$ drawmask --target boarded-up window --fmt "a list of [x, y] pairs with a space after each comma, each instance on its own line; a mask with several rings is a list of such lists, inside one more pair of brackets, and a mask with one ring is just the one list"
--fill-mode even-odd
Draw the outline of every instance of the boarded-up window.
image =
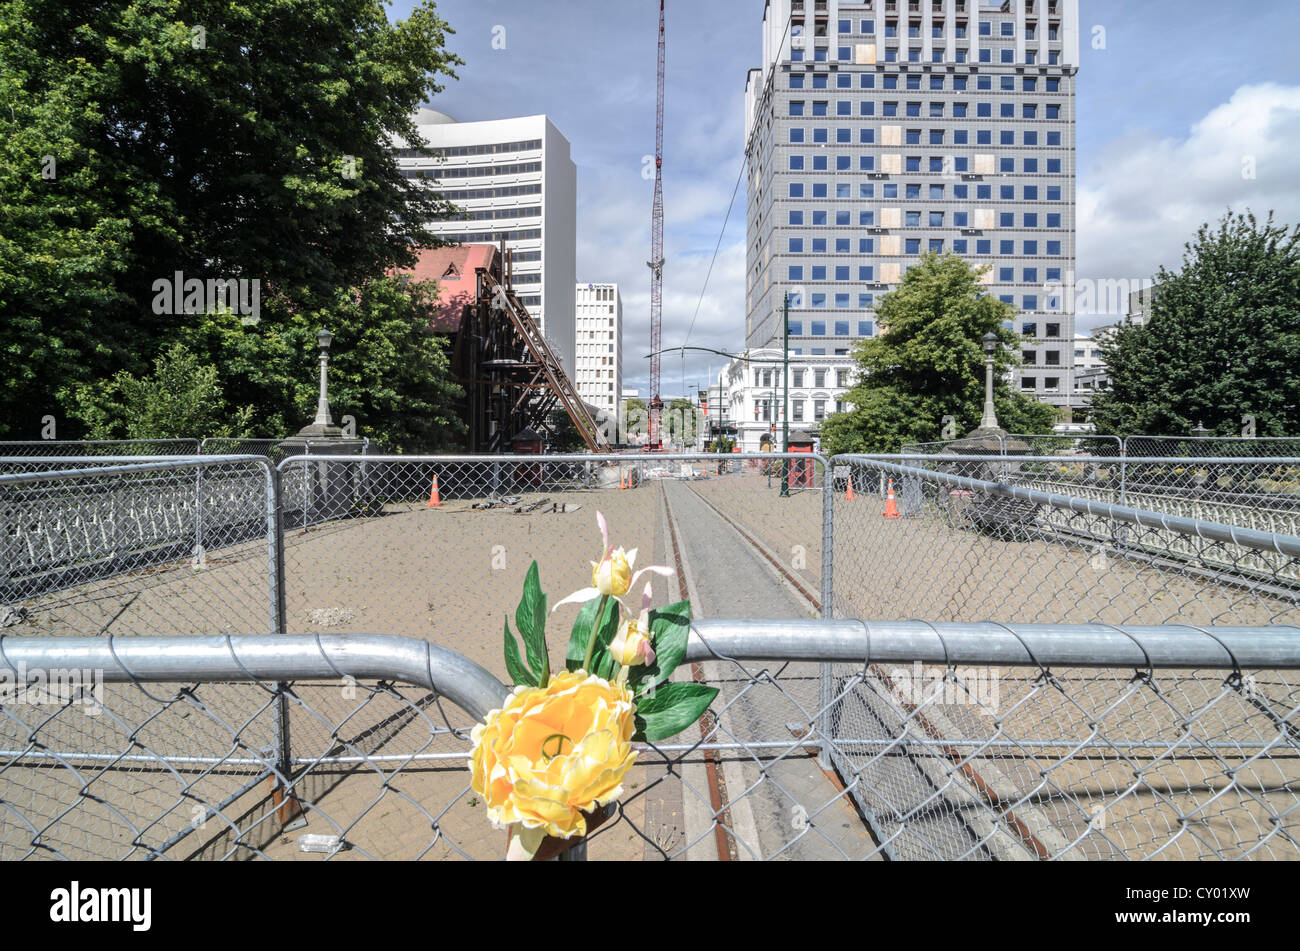
[[990, 229], [995, 227], [994, 220], [994, 210], [980, 208], [974, 210], [974, 227], [977, 229]]
[[887, 153], [880, 156], [881, 165], [880, 166], [882, 172], [889, 174], [901, 174], [902, 170], [902, 155], [894, 153]]
[[881, 128], [881, 144], [885, 146], [898, 146], [902, 144], [902, 127], [899, 125], [883, 125]]
[[[901, 227], [901, 210], [896, 207], [885, 207], [880, 210], [880, 217], [881, 227], [888, 228], [896, 228]], [[895, 245], [897, 242], [897, 238], [895, 238]], [[895, 254], [899, 252], [894, 251]]]
[[876, 44], [857, 44], [855, 48], [855, 65], [875, 65], [877, 61]]
[[974, 157], [974, 174], [995, 174], [995, 156], [991, 154], [976, 154]]
[[901, 279], [901, 265], [897, 263], [886, 263], [881, 265], [881, 280], [885, 283], [898, 284]]
[[901, 240], [900, 236], [894, 235], [890, 235], [881, 237], [880, 244], [881, 254], [887, 256], [898, 256], [900, 253], [900, 244]]

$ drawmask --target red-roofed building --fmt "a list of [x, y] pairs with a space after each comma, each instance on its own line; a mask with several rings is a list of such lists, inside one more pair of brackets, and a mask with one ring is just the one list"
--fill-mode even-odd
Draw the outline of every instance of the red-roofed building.
[[476, 294], [476, 268], [495, 269], [499, 252], [493, 245], [468, 244], [422, 250], [414, 268], [396, 273], [409, 274], [413, 281], [438, 284], [437, 312], [432, 327], [435, 333], [454, 334], [460, 330], [464, 308], [474, 303]]

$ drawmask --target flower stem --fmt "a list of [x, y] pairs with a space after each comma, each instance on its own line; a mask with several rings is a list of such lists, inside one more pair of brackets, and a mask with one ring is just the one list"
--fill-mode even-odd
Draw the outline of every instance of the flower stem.
[[609, 595], [603, 595], [588, 642], [583, 668], [588, 674], [592, 673], [591, 667], [598, 633], [602, 626], [610, 597]]

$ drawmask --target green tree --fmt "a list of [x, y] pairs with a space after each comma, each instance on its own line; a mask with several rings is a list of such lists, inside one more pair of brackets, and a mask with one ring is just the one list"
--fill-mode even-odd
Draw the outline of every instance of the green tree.
[[1262, 227], [1250, 212], [1240, 215], [1229, 212], [1214, 231], [1207, 223], [1198, 230], [1195, 242], [1186, 244], [1181, 272], [1159, 268], [1148, 324], [1122, 326], [1100, 346], [1108, 371], [1111, 386], [1093, 399], [1093, 418], [1100, 432], [1183, 436], [1200, 423], [1219, 435], [1237, 435], [1244, 415], [1255, 416], [1258, 435], [1293, 435], [1300, 432], [1300, 225], [1291, 230], [1273, 223], [1272, 213]]
[[[410, 115], [460, 60], [445, 50], [447, 28], [430, 0], [421, 0], [406, 20], [390, 24], [379, 0], [133, 0], [129, 4], [12, 0], [0, 7], [0, 181], [0, 351], [15, 371], [0, 378], [0, 433], [27, 433], [57, 404], [71, 411], [83, 384], [108, 379], [121, 369], [137, 375], [172, 342], [204, 328], [207, 315], [156, 313], [154, 282], [181, 272], [187, 277], [259, 280], [261, 287], [261, 320], [246, 335], [293, 336], [302, 314], [326, 315], [334, 332], [346, 337], [349, 311], [339, 305], [339, 289], [361, 287], [414, 260], [414, 247], [435, 243], [425, 223], [452, 210], [433, 192], [400, 176], [391, 144], [396, 137], [419, 143]], [[427, 391], [430, 380], [414, 372], [396, 380]], [[256, 415], [274, 417], [277, 406], [255, 404]]]
[[88, 437], [95, 439], [157, 439], [193, 437], [197, 434], [224, 437], [246, 437], [253, 408], [245, 406], [231, 412], [223, 395], [215, 366], [202, 364], [198, 358], [181, 344], [175, 344], [156, 359], [152, 376], [141, 379], [121, 370], [110, 381], [78, 386], [75, 393], [77, 413], [85, 425]]
[[854, 408], [828, 417], [822, 426], [822, 446], [828, 452], [896, 452], [906, 443], [939, 440], [944, 416], [952, 415], [961, 434], [978, 426], [983, 410], [985, 357], [981, 338], [992, 331], [1002, 344], [995, 357], [995, 406], [1001, 426], [1011, 432], [1049, 432], [1057, 415], [1052, 407], [1011, 391], [1005, 381], [1007, 371], [1018, 362], [1021, 337], [1002, 326], [1016, 316], [1009, 306], [987, 295], [980, 281], [980, 273], [958, 256], [929, 253], [909, 270], [898, 290], [881, 299], [877, 313], [882, 335], [862, 342], [854, 352], [859, 369], [857, 384], [843, 397]]

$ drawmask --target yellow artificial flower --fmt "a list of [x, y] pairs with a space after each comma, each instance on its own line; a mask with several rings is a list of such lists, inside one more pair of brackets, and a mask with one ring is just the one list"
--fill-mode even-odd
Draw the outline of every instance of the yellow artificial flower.
[[641, 612], [636, 620], [625, 620], [620, 626], [616, 635], [609, 645], [609, 652], [613, 659], [624, 668], [618, 675], [619, 682], [625, 682], [627, 677], [627, 667], [654, 664], [655, 656], [652, 644], [649, 620], [649, 607], [653, 597], [651, 584], [647, 583], [644, 589]]
[[552, 612], [567, 603], [584, 603], [602, 596], [620, 598], [635, 586], [639, 578], [648, 572], [668, 576], [674, 575], [674, 569], [666, 566], [648, 566], [633, 572], [638, 549], [625, 550], [621, 547], [615, 550], [609, 546], [607, 523], [602, 513], [597, 510], [597, 518], [602, 537], [601, 562], [591, 562], [593, 570], [591, 587], [581, 589], [560, 600], [552, 608]]
[[585, 813], [620, 797], [623, 777], [635, 760], [630, 741], [635, 729], [633, 695], [628, 688], [579, 671], [556, 674], [544, 688], [520, 686], [511, 693], [502, 709], [492, 711], [472, 732], [473, 750], [469, 761], [473, 789], [486, 801], [488, 816], [496, 827], [515, 825], [512, 847], [531, 857], [546, 835], [565, 838], [586, 835]]

